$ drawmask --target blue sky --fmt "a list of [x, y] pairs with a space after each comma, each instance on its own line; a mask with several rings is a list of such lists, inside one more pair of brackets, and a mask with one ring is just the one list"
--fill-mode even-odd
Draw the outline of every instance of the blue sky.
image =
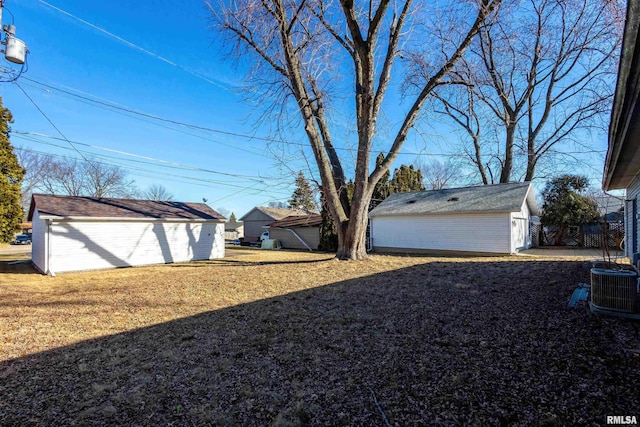
[[[267, 132], [256, 131], [250, 113], [257, 106], [234, 93], [242, 82], [244, 70], [233, 65], [220, 50], [219, 36], [210, 27], [209, 12], [202, 0], [165, 1], [136, 1], [6, 0], [2, 24], [15, 23], [18, 37], [25, 41], [29, 47], [28, 70], [14, 83], [0, 83], [0, 91], [4, 104], [14, 115], [12, 142], [14, 146], [60, 155], [80, 157], [76, 150], [126, 169], [142, 190], [152, 184], [162, 184], [180, 201], [201, 201], [204, 197], [212, 207], [241, 216], [255, 206], [274, 201], [286, 201], [291, 196], [296, 171], [308, 169], [299, 157], [281, 165], [259, 139], [234, 136], [225, 133], [268, 137]], [[426, 147], [422, 136], [413, 133], [405, 146], [399, 161], [406, 164], [416, 161], [418, 152], [437, 154], [447, 151], [448, 139], [454, 137], [440, 127], [437, 135]], [[593, 185], [599, 186], [601, 165], [596, 158], [589, 172]], [[120, 105], [123, 111], [101, 106], [79, 97]], [[210, 130], [199, 130], [171, 123], [165, 120], [196, 125]], [[164, 121], [133, 114], [124, 110], [133, 110], [159, 117]], [[594, 140], [594, 148], [606, 149], [606, 139]], [[305, 142], [304, 135], [293, 132], [291, 141]], [[64, 138], [80, 144], [70, 145]], [[81, 96], [65, 94], [62, 90]]]

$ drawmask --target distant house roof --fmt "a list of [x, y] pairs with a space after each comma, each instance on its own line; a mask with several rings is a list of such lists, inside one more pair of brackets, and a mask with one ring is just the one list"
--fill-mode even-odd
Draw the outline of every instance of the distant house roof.
[[238, 220], [244, 221], [246, 217], [250, 216], [256, 210], [270, 217], [275, 220], [279, 220], [287, 217], [293, 215], [307, 215], [308, 212], [299, 209], [279, 208], [275, 208], [259, 206], [252, 209]]
[[86, 197], [33, 194], [28, 219], [32, 220], [36, 207], [41, 217], [62, 218], [107, 218], [164, 219], [177, 219], [204, 220], [208, 221], [215, 220], [222, 222], [227, 219], [204, 203], [189, 203], [166, 201]]
[[292, 215], [280, 220], [274, 222], [269, 225], [272, 228], [281, 228], [304, 227], [314, 227], [322, 225], [322, 216], [319, 214], [309, 214], [311, 215], [298, 216]]
[[227, 221], [229, 222], [225, 223], [225, 231], [233, 231], [238, 230], [238, 229], [243, 227], [243, 222], [239, 221]]
[[599, 213], [601, 216], [609, 213], [618, 212], [622, 210], [624, 206], [624, 199], [612, 196], [605, 194], [601, 195], [595, 196], [590, 197], [596, 202], [598, 209]]
[[517, 212], [521, 210], [523, 204], [526, 200], [532, 215], [539, 215], [537, 203], [530, 183], [509, 183], [492, 185], [414, 192], [392, 194], [369, 213], [370, 217], [394, 215], [410, 215], [460, 213], [510, 212]]

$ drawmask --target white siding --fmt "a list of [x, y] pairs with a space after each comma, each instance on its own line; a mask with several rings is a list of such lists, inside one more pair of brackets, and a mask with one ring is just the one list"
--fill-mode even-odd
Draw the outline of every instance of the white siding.
[[373, 248], [395, 248], [452, 251], [460, 251], [498, 253], [510, 253], [511, 249], [510, 229], [511, 225], [511, 213], [501, 213], [497, 214], [434, 215], [412, 216], [378, 217], [371, 218], [371, 229]]
[[513, 253], [530, 248], [531, 246], [531, 239], [529, 230], [530, 220], [530, 211], [526, 199], [520, 211], [520, 212], [511, 213], [511, 252]]
[[[640, 227], [637, 226], [639, 222], [638, 215], [640, 212], [640, 175], [635, 177], [627, 189], [627, 196], [624, 208], [625, 236], [625, 255], [632, 259], [634, 252], [638, 252], [640, 248], [633, 248], [635, 232], [635, 242], [640, 242]], [[633, 200], [636, 200], [636, 218], [634, 218], [633, 205]]]
[[43, 273], [48, 273], [48, 266], [46, 260], [46, 249], [48, 244], [47, 225], [44, 220], [40, 219], [38, 210], [35, 209], [32, 221], [32, 260], [36, 267]]
[[220, 258], [224, 256], [224, 223], [176, 222], [98, 221], [58, 221], [51, 224], [49, 232], [49, 269], [54, 273], [66, 271], [83, 270], [196, 260]]

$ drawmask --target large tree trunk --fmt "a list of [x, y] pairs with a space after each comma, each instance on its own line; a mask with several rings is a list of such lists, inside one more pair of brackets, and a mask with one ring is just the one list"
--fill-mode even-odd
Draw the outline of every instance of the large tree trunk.
[[506, 131], [505, 148], [504, 159], [501, 172], [500, 179], [499, 183], [508, 183], [510, 182], [512, 167], [513, 169], [513, 152], [515, 140], [516, 123], [513, 119], [510, 125], [506, 126]]
[[366, 230], [368, 222], [368, 202], [369, 198], [364, 197], [356, 200], [354, 195], [351, 207], [351, 215], [348, 221], [337, 226], [338, 232], [338, 248], [336, 258], [344, 260], [360, 260], [367, 257], [366, 246]]

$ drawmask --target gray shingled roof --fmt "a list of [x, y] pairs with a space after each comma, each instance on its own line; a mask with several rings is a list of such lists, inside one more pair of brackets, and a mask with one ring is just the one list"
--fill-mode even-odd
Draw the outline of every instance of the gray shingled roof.
[[529, 183], [509, 183], [492, 185], [414, 192], [392, 194], [369, 213], [369, 217], [396, 215], [442, 214], [451, 213], [513, 212], [519, 212], [524, 201], [528, 201], [532, 215], [538, 215], [538, 209], [533, 190]]
[[204, 203], [191, 203], [128, 199], [82, 197], [34, 194], [32, 200], [28, 219], [32, 220], [36, 207], [41, 216], [66, 217], [107, 218], [166, 219], [211, 220], [226, 221], [224, 217]]
[[276, 208], [260, 206], [256, 206], [238, 220], [243, 221], [254, 211], [257, 210], [274, 219], [274, 220], [278, 220], [286, 218], [288, 216], [296, 215], [301, 216], [306, 215], [309, 213], [301, 209], [281, 208]]

